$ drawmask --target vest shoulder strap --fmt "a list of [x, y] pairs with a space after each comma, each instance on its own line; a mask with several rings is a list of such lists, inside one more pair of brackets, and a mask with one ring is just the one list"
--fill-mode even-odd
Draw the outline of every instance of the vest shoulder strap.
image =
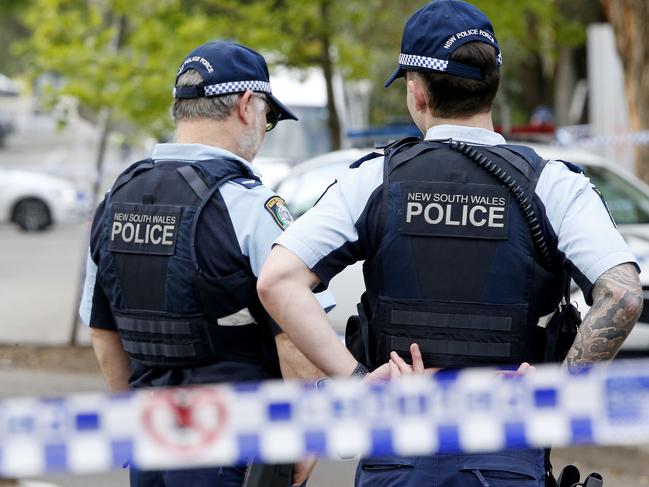
[[490, 147], [486, 147], [486, 150], [504, 159], [516, 169], [530, 182], [534, 177], [534, 167], [525, 159], [515, 152], [504, 146], [494, 146]]
[[426, 151], [436, 149], [443, 145], [436, 141], [428, 141], [413, 137], [407, 137], [391, 144], [385, 148], [385, 158], [383, 168], [382, 197], [382, 208], [381, 206], [379, 225], [382, 233], [385, 226], [386, 214], [388, 206], [389, 186], [389, 175], [395, 168], [416, 157]]
[[227, 174], [220, 178], [209, 187], [192, 165], [185, 165], [176, 169], [182, 177], [201, 200], [204, 201], [210, 197], [218, 188], [228, 181], [233, 180], [241, 180], [258, 182], [255, 180], [248, 180], [244, 178], [238, 173]]
[[260, 178], [248, 167], [244, 165], [241, 161], [232, 158], [224, 157], [205, 160], [195, 161], [191, 163], [192, 167], [199, 171], [207, 185], [212, 187], [214, 183], [223, 177], [229, 174], [234, 174], [236, 178], [248, 179], [260, 182]]
[[249, 169], [242, 166], [238, 161], [225, 158], [223, 159], [214, 159], [197, 161], [180, 165], [176, 170], [199, 198], [204, 201], [210, 198], [218, 188], [226, 182], [231, 180], [236, 181], [239, 185], [249, 188], [255, 187], [262, 184], [258, 177], [252, 173]]
[[410, 136], [412, 137], [406, 137], [395, 141], [383, 147], [385, 155], [387, 155], [391, 153], [400, 151], [404, 148], [417, 144], [424, 141], [420, 137], [416, 137]]
[[208, 187], [203, 180], [191, 166], [186, 165], [176, 168], [177, 172], [182, 176], [185, 181], [202, 201], [210, 191]]
[[128, 182], [135, 176], [153, 168], [154, 167], [154, 163], [152, 159], [148, 158], [134, 163], [130, 166], [118, 176], [116, 180], [111, 189], [110, 194], [114, 194], [115, 191]]
[[[530, 182], [530, 187], [535, 187], [542, 172], [548, 161], [542, 157], [531, 148], [526, 146], [518, 145], [507, 145], [490, 147], [494, 153], [499, 155], [509, 162], [526, 176]], [[501, 153], [493, 151], [494, 148], [498, 150], [507, 151]], [[512, 155], [517, 156], [512, 160]], [[524, 171], [528, 171], [529, 177]]]

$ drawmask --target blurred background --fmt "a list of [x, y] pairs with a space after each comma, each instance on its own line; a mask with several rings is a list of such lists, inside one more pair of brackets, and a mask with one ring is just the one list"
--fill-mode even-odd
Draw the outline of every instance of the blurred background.
[[[185, 55], [198, 44], [215, 39], [234, 39], [264, 53], [270, 66], [274, 94], [299, 114], [300, 123], [284, 122], [268, 135], [256, 163], [262, 168], [265, 182], [283, 195], [297, 216], [308, 209], [338, 173], [376, 144], [419, 133], [407, 115], [403, 82], [386, 91], [382, 84], [396, 66], [403, 24], [423, 0], [65, 0], [0, 0], [0, 396], [104, 389], [83, 325], [76, 313], [85, 264], [89, 223], [93, 208], [114, 179], [128, 164], [148, 156], [155, 142], [174, 139], [170, 109], [175, 72]], [[583, 166], [591, 180], [600, 187], [624, 235], [643, 266], [649, 257], [649, 128], [649, 0], [471, 0], [491, 18], [504, 55], [503, 76], [494, 111], [496, 128], [510, 140], [533, 144], [544, 157], [568, 159]], [[557, 462], [578, 461], [586, 468], [607, 470], [619, 486], [649, 485], [641, 449], [592, 449], [558, 451]], [[339, 332], [362, 290], [358, 266], [331, 283], [340, 305], [332, 319]], [[628, 355], [649, 355], [649, 317], [645, 316], [625, 348]], [[341, 485], [351, 482], [351, 470], [323, 466], [312, 485]], [[122, 472], [91, 479], [97, 485], [122, 485], [126, 480]], [[91, 480], [57, 477], [40, 480], [59, 485], [87, 485]], [[333, 470], [346, 477], [333, 482]], [[649, 268], [643, 275], [649, 291]]]

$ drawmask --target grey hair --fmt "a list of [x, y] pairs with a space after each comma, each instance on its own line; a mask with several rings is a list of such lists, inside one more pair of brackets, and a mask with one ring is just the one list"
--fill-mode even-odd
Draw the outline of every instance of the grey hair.
[[[201, 97], [193, 99], [175, 99], [173, 106], [173, 115], [175, 122], [186, 120], [205, 118], [212, 119], [220, 121], [228, 117], [232, 112], [237, 104], [239, 96], [236, 93], [227, 95], [208, 97]], [[195, 70], [191, 69], [186, 72], [178, 79], [177, 86], [195, 86], [201, 83], [203, 80], [202, 76]]]

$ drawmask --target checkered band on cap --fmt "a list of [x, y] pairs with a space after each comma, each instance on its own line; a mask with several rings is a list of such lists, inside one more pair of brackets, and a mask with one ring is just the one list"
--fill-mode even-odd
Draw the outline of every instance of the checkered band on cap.
[[423, 56], [405, 54], [401, 53], [399, 57], [399, 65], [406, 66], [424, 68], [439, 71], [446, 71], [448, 66], [448, 61], [440, 59]]
[[207, 85], [204, 88], [205, 96], [216, 96], [233, 93], [239, 93], [248, 90], [271, 93], [270, 83], [265, 81], [237, 81], [235, 82], [230, 82], [217, 84]]

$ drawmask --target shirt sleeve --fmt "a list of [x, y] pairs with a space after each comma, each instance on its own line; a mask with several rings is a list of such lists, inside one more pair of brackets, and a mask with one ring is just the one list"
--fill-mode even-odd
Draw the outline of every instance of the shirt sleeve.
[[87, 325], [94, 328], [99, 328], [111, 330], [116, 330], [116, 326], [108, 300], [101, 286], [97, 280], [97, 265], [93, 260], [89, 251], [87, 256], [85, 277], [81, 301], [79, 311], [79, 315], [82, 321]]
[[79, 310], [79, 315], [82, 321], [87, 325], [94, 328], [99, 328], [111, 330], [116, 330], [117, 328], [108, 299], [100, 283], [97, 278], [98, 268], [97, 262], [99, 258], [97, 244], [99, 233], [104, 211], [105, 199], [98, 206], [94, 217], [90, 235], [90, 243], [88, 251], [83, 289]]
[[[243, 256], [248, 257], [253, 274], [258, 277], [276, 239], [283, 233], [284, 229], [293, 224], [293, 218], [285, 204], [283, 199], [262, 186], [250, 189], [239, 188], [235, 183], [222, 190]], [[326, 313], [335, 307], [335, 298], [327, 291], [314, 294]], [[272, 326], [274, 334], [281, 332], [277, 325]]]
[[633, 263], [637, 266], [637, 261], [616, 227], [604, 203], [593, 187], [588, 178], [583, 175], [570, 171], [563, 163], [556, 161], [549, 161], [541, 174], [535, 191], [545, 208], [547, 217], [552, 229], [557, 234], [558, 249], [565, 257], [570, 265], [573, 277], [588, 299], [595, 281], [607, 270], [624, 263]]
[[285, 206], [283, 200], [275, 195], [269, 190], [262, 186], [250, 189], [244, 188], [232, 183], [221, 189], [228, 210], [242, 254], [248, 258], [253, 274], [258, 277], [262, 267], [270, 252], [274, 241], [282, 234], [283, 228], [292, 222], [292, 217]]
[[88, 249], [84, 282], [81, 300], [79, 310], [79, 315], [81, 319], [86, 325], [90, 325], [90, 318], [92, 311], [92, 302], [97, 282], [96, 283], [97, 266], [90, 256], [90, 249]]
[[288, 249], [300, 258], [319, 278], [325, 287], [334, 276], [353, 263], [367, 258], [370, 247], [369, 229], [376, 228], [379, 216], [376, 210], [381, 206], [371, 204], [380, 194], [383, 176], [383, 157], [362, 164], [359, 168], [348, 170], [337, 182], [330, 187], [313, 208], [308, 211], [295, 222], [277, 239], [276, 243]]

